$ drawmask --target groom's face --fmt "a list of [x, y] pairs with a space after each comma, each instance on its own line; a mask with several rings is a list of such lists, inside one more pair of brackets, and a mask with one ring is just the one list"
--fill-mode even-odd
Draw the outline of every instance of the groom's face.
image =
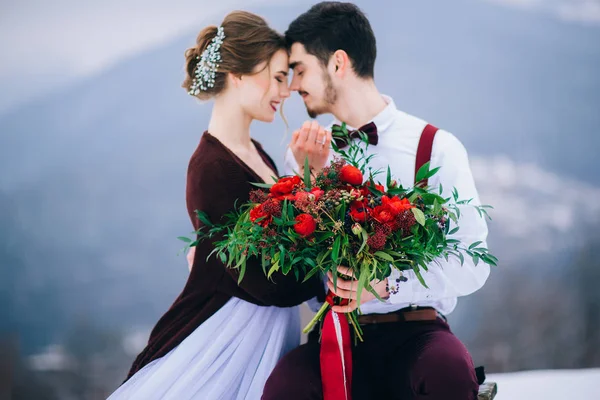
[[317, 57], [306, 52], [305, 46], [300, 43], [296, 43], [292, 45], [290, 53], [290, 67], [293, 71], [293, 77], [290, 86], [290, 91], [297, 91], [301, 96], [305, 104], [308, 114], [312, 118], [325, 113], [330, 113], [332, 106], [336, 103], [337, 92], [333, 84], [331, 76], [327, 68], [321, 63]]

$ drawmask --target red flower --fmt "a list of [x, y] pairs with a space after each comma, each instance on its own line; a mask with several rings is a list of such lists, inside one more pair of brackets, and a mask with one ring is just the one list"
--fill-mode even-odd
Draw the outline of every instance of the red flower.
[[265, 191], [258, 189], [251, 191], [249, 197], [250, 201], [254, 203], [262, 203], [268, 199], [269, 195]]
[[378, 232], [368, 238], [367, 243], [370, 249], [376, 251], [384, 249], [387, 237], [383, 234], [384, 233]]
[[349, 191], [350, 196], [356, 199], [359, 198], [364, 195], [362, 191], [358, 189], [354, 188], [351, 188]]
[[382, 205], [387, 206], [392, 212], [394, 216], [396, 216], [404, 211], [408, 210], [414, 207], [407, 198], [401, 199], [397, 196], [390, 198], [387, 196], [382, 196]]
[[298, 191], [295, 196], [294, 201], [295, 199], [296, 203], [305, 203], [308, 201], [309, 193], [305, 191]]
[[[367, 181], [364, 186], [360, 188], [360, 190], [363, 196], [367, 196], [372, 194], [369, 188], [371, 185], [370, 181]], [[375, 184], [374, 188], [380, 191], [380, 192], [385, 193], [385, 189], [383, 185], [377, 184]]]
[[275, 199], [269, 199], [262, 204], [264, 212], [271, 216], [280, 217], [282, 209], [280, 201]]
[[396, 217], [396, 222], [398, 229], [402, 229], [403, 236], [409, 236], [411, 233], [411, 229], [416, 223], [416, 219], [413, 213], [409, 211], [405, 211]]
[[349, 165], [344, 165], [340, 171], [339, 178], [342, 182], [357, 186], [363, 183], [363, 177], [361, 171], [357, 168], [353, 166]]
[[[250, 219], [253, 223], [254, 222], [263, 227], [266, 227], [272, 220], [272, 216], [265, 211], [263, 205], [264, 204], [259, 204], [253, 208], [249, 213]], [[263, 218], [259, 221], [256, 221], [261, 218]]]
[[273, 197], [279, 200], [287, 199], [290, 200], [294, 199], [294, 197], [291, 193], [295, 187], [301, 183], [301, 179], [297, 176], [289, 177], [282, 178], [270, 188], [270, 192]]
[[365, 205], [365, 203], [361, 201], [355, 201], [350, 204], [350, 208], [349, 213], [352, 218], [355, 222], [366, 222], [368, 215], [371, 211], [369, 207]]
[[304, 213], [299, 215], [295, 218], [296, 222], [294, 226], [294, 230], [303, 237], [307, 237], [311, 235], [316, 229], [316, 222], [314, 218], [309, 214]]
[[381, 205], [376, 207], [372, 210], [371, 215], [374, 219], [380, 223], [388, 226], [391, 228], [393, 228], [395, 224], [395, 218], [396, 216], [393, 211], [389, 207], [385, 205]]
[[317, 187], [315, 187], [309, 192], [315, 196], [315, 201], [318, 201], [324, 193], [324, 191]]

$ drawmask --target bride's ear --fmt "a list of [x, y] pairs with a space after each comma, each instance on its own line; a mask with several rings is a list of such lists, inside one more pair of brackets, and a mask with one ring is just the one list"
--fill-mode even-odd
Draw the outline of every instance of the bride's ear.
[[331, 72], [341, 78], [345, 76], [350, 67], [351, 67], [349, 58], [347, 53], [343, 50], [337, 50], [332, 56], [330, 63], [332, 71]]
[[241, 84], [242, 76], [231, 73], [227, 73], [227, 80], [231, 88], [232, 87], [237, 88]]

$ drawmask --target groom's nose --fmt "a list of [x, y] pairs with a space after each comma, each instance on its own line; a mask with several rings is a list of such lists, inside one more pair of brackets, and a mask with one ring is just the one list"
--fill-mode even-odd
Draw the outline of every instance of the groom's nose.
[[289, 88], [290, 91], [300, 91], [299, 79], [295, 76], [293, 76]]

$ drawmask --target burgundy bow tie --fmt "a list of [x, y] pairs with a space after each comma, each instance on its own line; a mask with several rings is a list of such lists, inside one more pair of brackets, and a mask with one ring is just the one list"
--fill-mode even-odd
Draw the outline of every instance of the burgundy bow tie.
[[[377, 128], [374, 122], [370, 122], [357, 130], [347, 132], [349, 139], [360, 138], [359, 132], [363, 132], [367, 135], [369, 144], [372, 145], [378, 145], [378, 135]], [[345, 148], [348, 144], [348, 139], [343, 137], [338, 136], [333, 138], [338, 148]]]

